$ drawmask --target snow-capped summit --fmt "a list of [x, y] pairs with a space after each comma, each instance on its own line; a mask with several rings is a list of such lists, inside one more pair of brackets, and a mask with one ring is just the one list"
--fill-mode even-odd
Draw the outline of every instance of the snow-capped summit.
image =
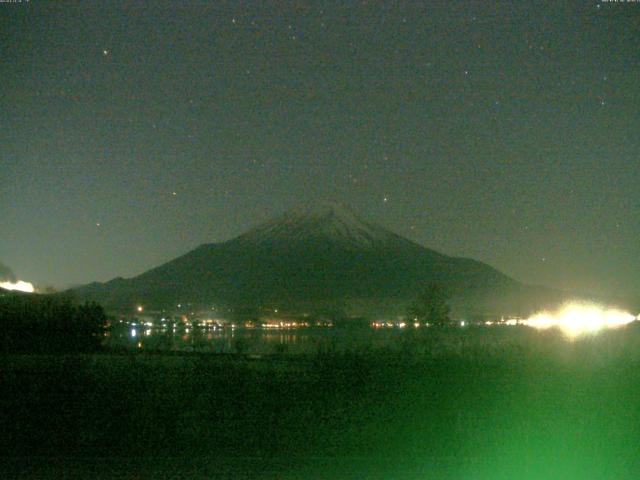
[[249, 231], [237, 239], [243, 243], [282, 242], [292, 243], [322, 240], [353, 247], [371, 247], [385, 245], [400, 238], [383, 228], [365, 221], [347, 208], [337, 203], [323, 203], [318, 205], [308, 206], [289, 211]]

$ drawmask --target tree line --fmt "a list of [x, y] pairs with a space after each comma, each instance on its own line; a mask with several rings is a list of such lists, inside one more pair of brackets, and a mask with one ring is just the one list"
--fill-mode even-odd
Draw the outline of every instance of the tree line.
[[16, 353], [42, 353], [91, 352], [100, 349], [108, 320], [103, 308], [95, 303], [78, 304], [68, 297], [52, 295], [17, 295], [7, 294], [0, 297], [0, 351]]

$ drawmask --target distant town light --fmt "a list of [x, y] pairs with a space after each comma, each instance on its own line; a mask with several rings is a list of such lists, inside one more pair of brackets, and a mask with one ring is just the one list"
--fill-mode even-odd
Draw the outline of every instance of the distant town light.
[[32, 284], [28, 282], [23, 281], [19, 281], [14, 283], [10, 282], [0, 282], [0, 288], [7, 290], [27, 292], [30, 293], [34, 292], [34, 288]]
[[546, 329], [555, 327], [559, 328], [568, 338], [574, 338], [589, 333], [594, 334], [602, 330], [616, 328], [623, 326], [637, 319], [627, 312], [614, 309], [606, 309], [603, 307], [595, 304], [579, 303], [568, 303], [558, 311], [554, 312], [542, 312], [534, 315], [528, 319], [521, 322], [525, 325], [538, 329]]

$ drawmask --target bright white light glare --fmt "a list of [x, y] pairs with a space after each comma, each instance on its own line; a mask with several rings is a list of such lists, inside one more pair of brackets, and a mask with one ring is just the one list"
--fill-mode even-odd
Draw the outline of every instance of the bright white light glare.
[[30, 292], [28, 293], [34, 292], [34, 287], [30, 282], [19, 281], [15, 283], [9, 282], [0, 282], [0, 288], [8, 290], [12, 290], [26, 292]]
[[556, 327], [560, 329], [567, 337], [574, 338], [589, 333], [593, 334], [604, 329], [618, 328], [634, 321], [637, 318], [627, 312], [615, 309], [607, 309], [595, 304], [569, 303], [556, 312], [541, 312], [534, 315], [528, 319], [521, 322], [523, 324], [538, 329], [545, 329]]

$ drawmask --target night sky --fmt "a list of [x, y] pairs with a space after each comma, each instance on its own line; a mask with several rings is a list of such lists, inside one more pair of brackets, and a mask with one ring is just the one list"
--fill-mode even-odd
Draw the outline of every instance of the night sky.
[[277, 214], [303, 203], [334, 200], [416, 242], [447, 254], [479, 259], [522, 281], [570, 289], [636, 295], [640, 287], [640, 3], [568, 2], [245, 2], [32, 2], [0, 3], [0, 259], [22, 279], [59, 288], [118, 276], [131, 277], [204, 243], [224, 241]]

